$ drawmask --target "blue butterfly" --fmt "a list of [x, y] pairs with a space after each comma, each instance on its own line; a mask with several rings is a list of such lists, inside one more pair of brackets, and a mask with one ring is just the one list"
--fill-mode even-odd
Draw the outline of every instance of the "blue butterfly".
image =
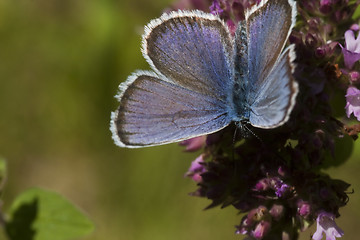
[[292, 0], [262, 0], [260, 4], [246, 11], [244, 21], [239, 22], [234, 38], [230, 33], [226, 25], [218, 16], [198, 11], [180, 11], [163, 14], [160, 18], [151, 21], [145, 28], [142, 44], [142, 52], [153, 71], [138, 71], [129, 76], [126, 82], [122, 83], [117, 97], [120, 103], [119, 109], [111, 114], [111, 129], [115, 143], [120, 146], [132, 148], [159, 145], [175, 142], [219, 131], [234, 121], [240, 124], [249, 123], [255, 127], [268, 129], [277, 127], [287, 122], [295, 103], [295, 99], [298, 92], [298, 85], [293, 77], [295, 52], [293, 44], [283, 50], [295, 22], [296, 12], [296, 3]]

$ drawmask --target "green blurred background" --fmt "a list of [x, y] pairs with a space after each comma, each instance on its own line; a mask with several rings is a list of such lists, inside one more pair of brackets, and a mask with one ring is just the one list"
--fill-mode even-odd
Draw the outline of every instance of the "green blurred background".
[[[8, 160], [9, 176], [4, 195], [5, 211], [17, 194], [32, 186], [40, 186], [60, 193], [84, 210], [97, 226], [94, 233], [85, 238], [90, 240], [195, 239], [243, 239], [234, 234], [234, 225], [240, 222], [241, 216], [231, 207], [222, 210], [218, 208], [206, 211], [201, 210], [209, 204], [208, 200], [187, 196], [197, 188], [192, 180], [182, 178], [190, 163], [198, 155], [183, 152], [177, 144], [136, 150], [118, 148], [113, 144], [109, 130], [110, 112], [116, 109], [117, 103], [113, 96], [117, 93], [117, 86], [135, 69], [149, 69], [140, 52], [141, 34], [144, 26], [149, 20], [159, 16], [164, 9], [170, 5], [170, 0], [26, 0], [0, 0], [0, 154]], [[341, 210], [342, 218], [337, 221], [345, 232], [344, 239], [355, 239], [359, 236], [360, 202], [358, 191], [360, 184], [359, 149], [355, 150], [350, 160], [338, 169], [332, 168], [327, 171], [335, 178], [340, 178], [352, 184], [355, 194], [350, 195], [350, 204]], [[303, 234], [302, 239], [309, 239], [311, 230]]]

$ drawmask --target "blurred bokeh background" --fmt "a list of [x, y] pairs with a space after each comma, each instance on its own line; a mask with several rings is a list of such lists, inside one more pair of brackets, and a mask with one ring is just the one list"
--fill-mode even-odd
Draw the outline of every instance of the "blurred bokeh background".
[[[110, 112], [116, 109], [117, 103], [113, 96], [117, 93], [118, 84], [136, 69], [150, 69], [139, 51], [143, 27], [149, 20], [157, 17], [171, 4], [171, 0], [20, 0], [0, 0], [0, 155], [8, 160], [9, 175], [3, 198], [5, 211], [17, 194], [30, 187], [37, 186], [59, 192], [78, 206], [94, 221], [96, 227], [94, 233], [84, 238], [89, 240], [198, 239], [243, 239], [234, 234], [234, 225], [239, 223], [241, 218], [233, 208], [202, 210], [210, 203], [205, 199], [187, 196], [197, 188], [192, 180], [182, 178], [190, 163], [198, 155], [186, 153], [177, 144], [136, 150], [122, 149], [114, 145], [109, 130]], [[352, 184], [355, 193], [351, 195], [349, 204], [341, 210], [342, 217], [337, 222], [345, 232], [344, 239], [355, 239], [359, 236], [360, 202], [359, 192], [360, 178], [359, 148], [356, 148], [350, 159], [339, 168], [332, 168], [327, 171], [335, 178], [340, 178]], [[309, 239], [313, 228], [302, 235], [302, 239]]]

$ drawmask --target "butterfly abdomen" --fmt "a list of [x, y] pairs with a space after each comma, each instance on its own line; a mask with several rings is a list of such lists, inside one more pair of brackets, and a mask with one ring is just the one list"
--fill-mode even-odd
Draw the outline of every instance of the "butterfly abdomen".
[[241, 81], [235, 80], [233, 87], [233, 92], [231, 101], [233, 106], [233, 113], [232, 115], [233, 121], [238, 122], [242, 121], [250, 119], [249, 118], [249, 106], [247, 102], [247, 89], [245, 85], [245, 81]]

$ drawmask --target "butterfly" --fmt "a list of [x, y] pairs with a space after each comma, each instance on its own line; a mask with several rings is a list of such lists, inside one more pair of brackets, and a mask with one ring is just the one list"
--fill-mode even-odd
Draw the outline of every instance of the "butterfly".
[[248, 124], [258, 128], [268, 129], [280, 126], [287, 122], [294, 106], [299, 87], [292, 75], [295, 68], [293, 62], [295, 58], [294, 44], [284, 49], [288, 38], [295, 23], [296, 13], [296, 3], [292, 0], [262, 0], [259, 4], [245, 11], [245, 20], [239, 22], [234, 37], [230, 32], [227, 26], [218, 16], [200, 11], [177, 11], [163, 14], [160, 18], [153, 20], [146, 26], [142, 41], [142, 52], [153, 71], [135, 71], [124, 83], [120, 84], [118, 98], [120, 105], [118, 109], [112, 113], [110, 126], [114, 141], [118, 146], [131, 148], [152, 146], [176, 142], [191, 138], [216, 132], [234, 122], [239, 125]]

